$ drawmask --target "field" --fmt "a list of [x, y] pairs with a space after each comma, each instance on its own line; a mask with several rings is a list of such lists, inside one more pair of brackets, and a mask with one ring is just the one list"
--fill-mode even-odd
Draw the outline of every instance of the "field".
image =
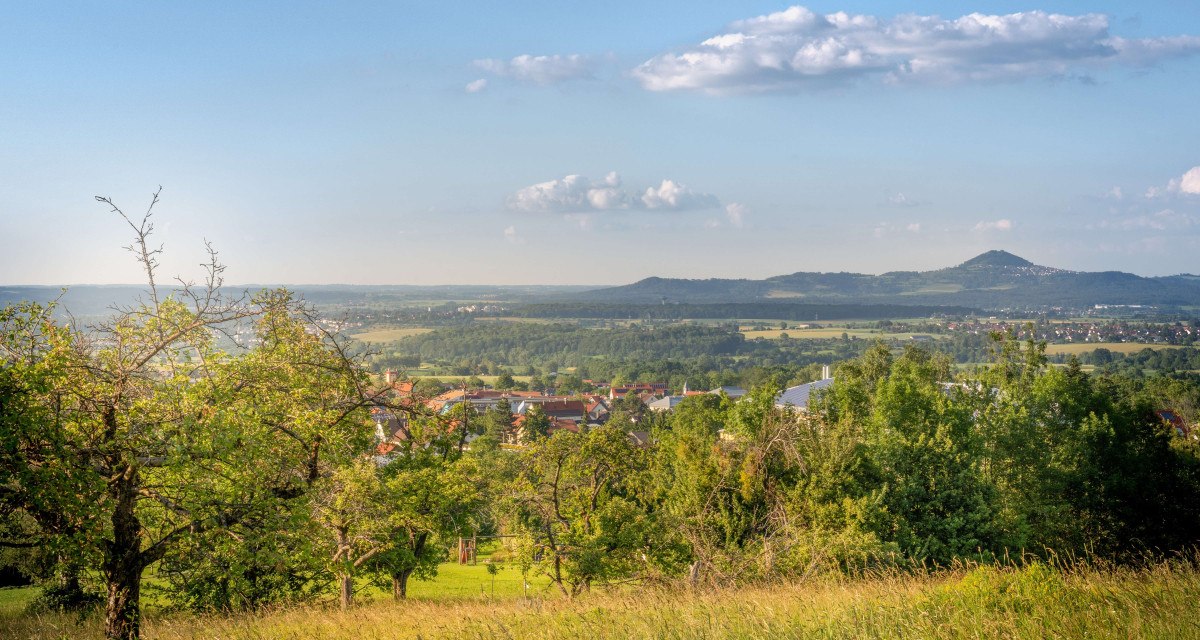
[[1070, 344], [1048, 344], [1045, 351], [1049, 355], [1056, 355], [1060, 354], [1069, 355], [1090, 352], [1102, 348], [1117, 353], [1127, 354], [1139, 352], [1146, 348], [1157, 349], [1174, 349], [1179, 347], [1175, 345], [1136, 343], [1074, 343]]
[[408, 327], [406, 328], [381, 328], [361, 333], [351, 335], [352, 338], [364, 342], [383, 343], [395, 341], [407, 337], [424, 334], [433, 330], [429, 328], [417, 327]]
[[[1160, 566], [1145, 570], [1057, 571], [1038, 564], [1019, 569], [976, 568], [935, 575], [893, 575], [861, 580], [816, 579], [801, 583], [690, 592], [685, 589], [630, 587], [615, 591], [594, 590], [571, 603], [545, 591], [527, 598], [507, 592], [493, 597], [476, 594], [436, 599], [416, 595], [404, 604], [381, 599], [344, 612], [326, 604], [232, 616], [146, 615], [144, 638], [163, 640], [191, 638], [257, 639], [264, 638], [321, 638], [336, 639], [383, 638], [761, 638], [1200, 638], [1200, 619], [1195, 614], [1195, 603], [1200, 597], [1200, 574], [1190, 565]], [[100, 638], [100, 623], [95, 616], [80, 622], [72, 616], [52, 615], [33, 617], [2, 613], [6, 638]]]
[[744, 326], [740, 330], [747, 339], [763, 338], [772, 340], [780, 338], [782, 334], [786, 334], [792, 339], [836, 339], [841, 338], [844, 332], [849, 337], [868, 340], [881, 339], [910, 339], [913, 333], [892, 333], [866, 329], [851, 329], [833, 326], [834, 327], [804, 328], [775, 329], [755, 330]]

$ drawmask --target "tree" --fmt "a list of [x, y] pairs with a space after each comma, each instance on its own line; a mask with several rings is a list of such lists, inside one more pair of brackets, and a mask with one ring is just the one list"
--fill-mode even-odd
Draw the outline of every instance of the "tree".
[[472, 442], [472, 449], [476, 451], [485, 451], [489, 452], [498, 451], [501, 444], [509, 441], [513, 426], [513, 415], [511, 405], [507, 398], [502, 398], [495, 406], [487, 410], [482, 418], [483, 434]]
[[521, 428], [522, 444], [530, 444], [548, 436], [551, 425], [551, 421], [544, 411], [540, 404], [532, 404], [527, 408]]
[[563, 430], [536, 443], [524, 454], [520, 471], [512, 486], [509, 508], [525, 540], [526, 559], [551, 580], [564, 596], [573, 598], [597, 583], [631, 580], [648, 574], [657, 555], [653, 542], [658, 536], [652, 514], [638, 496], [643, 454], [631, 444], [625, 433], [616, 428], [605, 426], [580, 434]]
[[366, 562], [388, 548], [389, 542], [385, 533], [385, 492], [375, 463], [367, 458], [334, 471], [331, 477], [322, 483], [317, 502], [317, 519], [332, 535], [332, 553], [330, 561], [337, 579], [340, 605], [344, 610], [353, 603], [354, 578]]
[[506, 390], [514, 388], [515, 382], [512, 376], [507, 370], [499, 374], [494, 385], [494, 388], [500, 390]]
[[386, 510], [384, 534], [389, 545], [373, 560], [372, 569], [389, 581], [394, 599], [406, 599], [408, 582], [411, 576], [428, 577], [436, 576], [438, 564], [445, 560], [445, 545], [451, 538], [471, 532], [481, 503], [478, 486], [481, 482], [472, 458], [446, 460], [435, 454], [432, 448], [410, 446], [381, 470], [385, 480], [382, 499]]
[[[130, 248], [146, 272], [147, 288], [144, 299], [88, 332], [60, 324], [49, 313], [26, 306], [4, 311], [5, 365], [38, 392], [25, 397], [38, 409], [31, 415], [43, 434], [54, 432], [52, 443], [42, 437], [20, 462], [21, 474], [53, 473], [35, 486], [22, 482], [19, 500], [34, 512], [45, 536], [82, 545], [84, 558], [95, 552], [107, 590], [105, 633], [110, 638], [137, 638], [140, 627], [140, 594], [142, 573], [188, 539], [247, 520], [305, 492], [323, 473], [327, 463], [361, 446], [365, 375], [353, 365], [340, 340], [322, 329], [311, 312], [285, 290], [232, 297], [223, 287], [222, 266], [210, 245], [202, 283], [179, 280], [177, 290], [168, 292], [158, 282], [158, 249], [150, 245], [157, 194], [140, 220], [130, 218], [106, 198], [97, 198], [133, 228], [134, 241]], [[238, 356], [219, 348], [218, 339], [234, 342], [253, 327], [253, 338]], [[53, 513], [68, 521], [56, 524]], [[31, 374], [47, 368], [45, 377]]]

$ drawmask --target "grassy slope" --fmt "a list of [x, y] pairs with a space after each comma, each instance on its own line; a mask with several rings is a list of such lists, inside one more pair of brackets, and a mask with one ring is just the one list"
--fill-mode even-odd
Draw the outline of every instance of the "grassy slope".
[[[1009, 570], [980, 569], [934, 577], [889, 577], [859, 581], [835, 581], [723, 590], [693, 594], [646, 589], [626, 589], [618, 593], [594, 592], [573, 603], [554, 598], [462, 598], [437, 601], [416, 599], [399, 605], [382, 600], [344, 612], [329, 607], [308, 607], [252, 615], [148, 618], [145, 637], [164, 639], [203, 638], [324, 638], [354, 640], [361, 638], [832, 638], [855, 637], [888, 638], [1200, 638], [1200, 616], [1193, 615], [1200, 595], [1200, 576], [1194, 568], [1161, 566], [1147, 571], [1081, 572], [1065, 575], [1041, 569]], [[38, 619], [25, 617], [4, 619], [7, 638], [69, 637], [78, 640], [100, 637], [97, 620], [78, 624], [69, 618], [52, 616]]]

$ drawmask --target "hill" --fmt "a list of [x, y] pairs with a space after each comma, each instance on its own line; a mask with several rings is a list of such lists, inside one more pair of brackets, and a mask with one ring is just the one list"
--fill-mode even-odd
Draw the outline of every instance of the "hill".
[[840, 304], [949, 305], [995, 309], [1015, 309], [1060, 307], [1083, 308], [1098, 305], [1149, 305], [1165, 307], [1200, 306], [1200, 277], [1185, 274], [1165, 277], [1144, 277], [1118, 271], [1079, 272], [1038, 265], [1005, 251], [992, 250], [952, 267], [923, 272], [897, 271], [881, 274], [800, 272], [758, 280], [736, 279], [710, 279], [704, 280], [648, 278], [632, 284], [589, 291], [577, 296], [582, 301], [617, 303], [725, 303], [776, 302]]

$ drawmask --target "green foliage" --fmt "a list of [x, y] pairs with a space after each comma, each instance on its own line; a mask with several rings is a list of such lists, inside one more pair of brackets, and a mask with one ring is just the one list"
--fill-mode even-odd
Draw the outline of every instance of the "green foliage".
[[644, 455], [632, 445], [624, 432], [606, 425], [583, 434], [561, 431], [534, 444], [525, 454], [519, 473], [512, 485], [510, 512], [524, 539], [524, 560], [537, 573], [548, 576], [564, 595], [573, 598], [593, 585], [652, 575], [663, 551], [655, 546], [660, 534], [640, 492]]

